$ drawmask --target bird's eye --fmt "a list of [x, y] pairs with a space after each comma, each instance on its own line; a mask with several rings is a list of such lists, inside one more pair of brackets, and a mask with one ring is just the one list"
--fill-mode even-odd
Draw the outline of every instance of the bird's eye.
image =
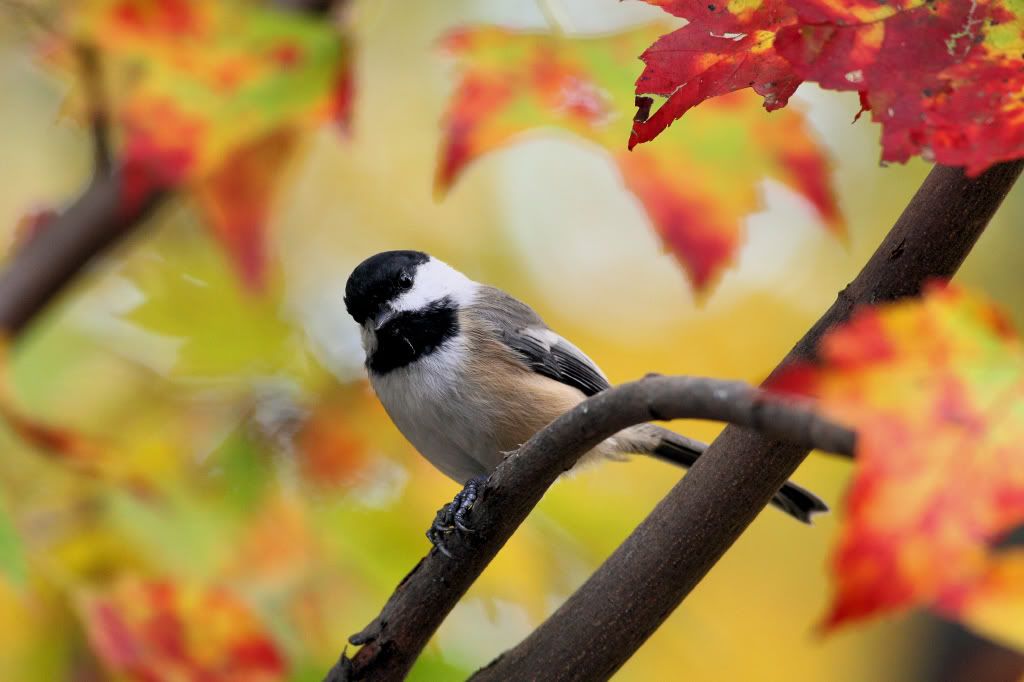
[[411, 287], [413, 283], [413, 279], [411, 275], [406, 272], [402, 272], [399, 276], [399, 282], [401, 286], [407, 288]]

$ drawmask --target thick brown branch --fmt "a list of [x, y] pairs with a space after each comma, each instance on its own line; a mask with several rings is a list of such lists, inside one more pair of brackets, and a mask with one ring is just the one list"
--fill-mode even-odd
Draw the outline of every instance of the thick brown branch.
[[[473, 677], [478, 680], [540, 679], [551, 680], [605, 680], [620, 668], [681, 602], [739, 536], [808, 454], [807, 447], [774, 441], [748, 430], [729, 427], [719, 436], [691, 470], [587, 582], [529, 637]], [[935, 167], [881, 245], [855, 280], [839, 296], [836, 302], [799, 342], [775, 371], [795, 360], [812, 358], [823, 331], [847, 318], [854, 306], [915, 295], [928, 278], [953, 276], [1022, 171], [1023, 161], [998, 165], [972, 181], [957, 168]]]
[[450, 559], [434, 550], [404, 578], [376, 620], [349, 641], [364, 646], [350, 662], [344, 655], [327, 680], [367, 679], [396, 680], [403, 677], [438, 626], [559, 475], [571, 467], [581, 455], [606, 438], [631, 425], [656, 419], [694, 418], [721, 421], [759, 430], [771, 437], [845, 454], [853, 451], [854, 433], [815, 416], [805, 405], [766, 399], [760, 391], [738, 382], [682, 377], [653, 376], [606, 391], [589, 399], [538, 433], [515, 454], [504, 461], [492, 474], [472, 515], [473, 535], [454, 536], [447, 546], [455, 557]]

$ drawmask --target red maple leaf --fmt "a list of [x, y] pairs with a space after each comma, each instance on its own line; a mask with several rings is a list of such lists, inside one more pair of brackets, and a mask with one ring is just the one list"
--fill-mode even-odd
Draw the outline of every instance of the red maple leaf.
[[649, 117], [645, 102], [630, 138], [630, 146], [653, 139], [673, 121], [706, 99], [749, 86], [764, 96], [767, 109], [782, 107], [801, 81], [813, 81], [828, 89], [860, 91], [862, 105], [882, 127], [882, 160], [902, 162], [917, 154], [947, 165], [964, 166], [975, 175], [994, 163], [1024, 156], [1024, 16], [1019, 7], [1008, 0], [890, 0], [855, 0], [839, 3], [828, 0], [768, 0], [723, 4], [690, 0], [650, 1], [691, 23], [659, 39], [641, 56], [647, 66], [637, 83], [636, 94], [666, 99]]
[[276, 682], [285, 678], [286, 663], [282, 653], [250, 609], [232, 592], [218, 587], [210, 588], [180, 584], [167, 580], [147, 580], [124, 578], [109, 589], [83, 592], [79, 599], [79, 610], [93, 650], [106, 667], [120, 679], [144, 682], [164, 680]]
[[1024, 24], [1011, 3], [1000, 0], [947, 0], [938, 3], [913, 0], [886, 3], [856, 2], [837, 7], [819, 0], [789, 0], [799, 15], [799, 25], [780, 30], [775, 46], [803, 79], [815, 81], [829, 89], [862, 91], [874, 120], [883, 124], [883, 160], [902, 162], [918, 154], [947, 165], [966, 166], [969, 174], [977, 174], [995, 162], [1024, 156], [1024, 103], [1021, 98], [1024, 62]]
[[759, 4], [746, 4], [730, 10], [730, 4], [719, 0], [671, 0], [660, 2], [652, 1], [674, 15], [690, 20], [686, 26], [661, 37], [640, 56], [646, 66], [636, 83], [636, 95], [665, 98], [665, 102], [650, 116], [640, 115], [631, 130], [629, 147], [651, 140], [691, 108], [710, 98], [750, 87], [765, 98], [765, 108], [772, 110], [785, 106], [800, 82], [789, 63], [778, 54], [774, 45], [775, 32], [796, 22], [796, 14], [785, 0], [764, 0]]

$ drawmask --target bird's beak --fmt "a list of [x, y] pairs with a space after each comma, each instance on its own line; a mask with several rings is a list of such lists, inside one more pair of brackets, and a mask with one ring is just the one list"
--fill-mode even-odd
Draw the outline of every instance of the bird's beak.
[[374, 317], [374, 331], [379, 331], [380, 329], [397, 315], [397, 311], [389, 307], [383, 310]]

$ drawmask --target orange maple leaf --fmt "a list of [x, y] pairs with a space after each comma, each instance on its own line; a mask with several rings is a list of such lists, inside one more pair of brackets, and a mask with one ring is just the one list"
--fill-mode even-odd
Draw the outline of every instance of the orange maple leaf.
[[[194, 0], [84, 0], [67, 8], [65, 45], [87, 46], [95, 53], [106, 101], [102, 105], [110, 111], [124, 177], [123, 200], [127, 205], [163, 188], [183, 189], [196, 195], [210, 226], [235, 261], [245, 283], [256, 289], [264, 283], [263, 234], [274, 194], [301, 139], [323, 122], [336, 122], [347, 129], [353, 92], [350, 39], [329, 21], [258, 4]], [[50, 63], [67, 70], [69, 59], [51, 46]]]
[[227, 589], [180, 584], [167, 580], [124, 578], [107, 589], [82, 591], [78, 598], [78, 610], [93, 650], [105, 666], [120, 679], [147, 682], [158, 680], [180, 680], [214, 682], [274, 682], [285, 679], [286, 663], [283, 655], [264, 627], [244, 602]]
[[927, 605], [1024, 647], [1024, 618], [1009, 618], [1024, 609], [1024, 582], [1010, 578], [1024, 574], [1024, 554], [1019, 550], [1000, 551], [993, 546], [1024, 522], [1024, 349], [1003, 316], [984, 300], [956, 288], [932, 284], [921, 299], [860, 310], [848, 323], [826, 334], [820, 348], [821, 364], [796, 366], [773, 382], [773, 389], [813, 396], [827, 415], [858, 430], [857, 471], [847, 499], [847, 517], [832, 565], [837, 593], [825, 627], [916, 605]]
[[444, 120], [445, 138], [437, 172], [437, 188], [447, 191], [469, 162], [528, 134], [546, 129], [564, 129], [605, 149], [622, 174], [625, 186], [637, 196], [668, 249], [675, 255], [698, 291], [707, 289], [735, 257], [742, 242], [744, 217], [761, 207], [756, 183], [772, 177], [806, 198], [830, 231], [842, 235], [844, 229], [829, 179], [829, 162], [798, 111], [787, 111], [768, 118], [749, 94], [737, 93], [713, 101], [689, 120], [685, 134], [629, 152], [622, 144], [622, 137], [631, 125], [636, 52], [668, 28], [658, 24], [608, 36], [572, 39], [550, 34], [518, 32], [494, 27], [465, 28], [449, 35], [443, 43], [462, 65], [462, 76]]

